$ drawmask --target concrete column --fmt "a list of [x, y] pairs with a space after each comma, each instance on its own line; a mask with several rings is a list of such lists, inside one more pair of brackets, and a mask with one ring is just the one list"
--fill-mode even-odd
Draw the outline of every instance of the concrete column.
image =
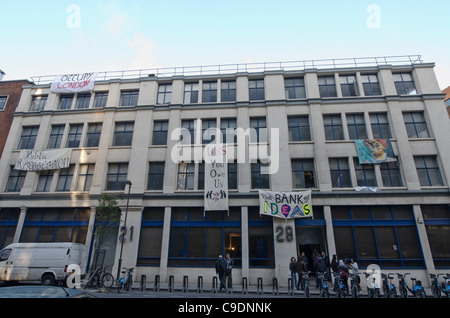
[[167, 274], [168, 266], [169, 241], [170, 239], [171, 216], [171, 207], [165, 207], [164, 220], [161, 249], [160, 270], [159, 276], [160, 275], [161, 282], [167, 282], [168, 278]]
[[246, 206], [242, 206], [241, 209], [241, 248], [242, 270], [242, 277], [247, 277], [248, 281], [249, 281], [250, 270], [249, 269], [249, 247], [248, 224], [248, 207]]
[[332, 255], [337, 254], [336, 249], [334, 233], [333, 226], [331, 210], [331, 206], [324, 206], [324, 217], [326, 222], [326, 226], [325, 231], [326, 229], [326, 235], [328, 251], [328, 255], [330, 256], [330, 261]]
[[22, 232], [27, 213], [28, 208], [24, 206], [22, 206], [21, 208], [20, 206], [21, 213], [20, 211], [19, 219], [17, 223], [15, 234], [13, 239], [13, 243], [17, 243], [20, 241], [20, 237]]
[[168, 130], [167, 147], [165, 165], [163, 188], [163, 193], [173, 193], [176, 188], [176, 179], [178, 166], [171, 156], [174, 155], [174, 151], [179, 151], [173, 148], [179, 143], [179, 136], [173, 136], [177, 139], [172, 140], [171, 135], [173, 131], [181, 126], [180, 113], [180, 109], [171, 109], [170, 114], [168, 126]]
[[432, 283], [429, 279], [429, 273], [436, 273], [436, 272], [432, 255], [425, 226], [423, 216], [421, 210], [420, 205], [413, 205], [414, 221], [415, 219], [418, 234], [419, 236], [419, 241], [422, 250], [426, 268], [427, 269], [427, 273], [426, 277], [428, 278], [428, 282]]

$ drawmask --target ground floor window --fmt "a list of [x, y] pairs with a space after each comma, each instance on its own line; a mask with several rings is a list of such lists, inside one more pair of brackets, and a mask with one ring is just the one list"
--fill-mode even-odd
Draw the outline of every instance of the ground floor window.
[[14, 208], [1, 208], [0, 211], [0, 249], [5, 247], [13, 242], [18, 220], [20, 215], [20, 209]]
[[138, 265], [159, 266], [160, 264], [160, 260], [162, 240], [163, 231], [164, 213], [164, 207], [154, 207], [150, 208], [146, 208], [143, 212], [141, 226], [141, 231], [137, 263]]
[[260, 216], [259, 211], [259, 207], [248, 207], [248, 231], [249, 253], [249, 267], [274, 267], [275, 265], [274, 247], [273, 226], [273, 218], [270, 216]]
[[430, 247], [435, 267], [438, 268], [450, 268], [450, 244], [449, 240], [450, 236], [450, 205], [422, 205], [421, 208]]

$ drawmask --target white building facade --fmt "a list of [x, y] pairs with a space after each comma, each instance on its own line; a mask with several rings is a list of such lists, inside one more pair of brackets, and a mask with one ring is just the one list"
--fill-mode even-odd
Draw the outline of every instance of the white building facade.
[[[51, 92], [49, 83], [25, 86], [0, 163], [0, 243], [3, 247], [12, 242], [70, 241], [85, 243], [90, 250], [90, 263], [94, 257], [93, 241], [95, 212], [99, 197], [108, 192], [119, 201], [123, 222], [128, 198], [127, 231], [123, 245], [122, 267], [135, 267], [135, 280], [146, 274], [148, 283], [158, 274], [163, 284], [172, 274], [177, 283], [187, 274], [193, 282], [201, 275], [209, 285], [215, 273], [215, 262], [219, 254], [230, 253], [236, 264], [233, 274], [233, 284], [239, 284], [244, 276], [254, 285], [260, 276], [267, 285], [277, 276], [281, 286], [287, 286], [290, 258], [304, 251], [311, 261], [317, 251], [347, 259], [354, 258], [362, 270], [371, 264], [379, 266], [383, 272], [410, 272], [427, 286], [429, 274], [448, 270], [450, 266], [450, 165], [449, 120], [433, 69], [434, 64], [406, 58], [400, 61], [378, 58], [368, 61], [354, 58], [354, 64], [336, 63], [330, 66], [310, 66], [285, 68], [283, 63], [273, 69], [258, 70], [237, 68], [235, 72], [185, 73], [160, 76], [149, 74], [128, 78], [97, 78], [93, 92], [73, 94], [56, 94]], [[227, 144], [227, 149], [238, 151], [238, 142], [231, 132], [234, 128], [251, 129], [254, 133], [241, 148], [250, 151], [261, 144], [276, 143], [271, 138], [271, 129], [276, 128], [278, 134], [276, 150], [280, 168], [273, 174], [260, 173], [266, 165], [264, 156], [242, 162], [228, 158], [228, 211], [204, 211], [204, 162], [196, 157], [179, 163], [174, 162], [174, 149], [181, 144], [195, 153], [209, 143], [208, 128], [219, 128]], [[285, 220], [259, 215], [258, 189], [278, 191], [312, 191], [313, 218]], [[72, 149], [69, 168], [28, 172], [14, 169], [21, 149], [49, 150]], [[371, 165], [359, 164], [354, 139], [390, 139], [397, 161]], [[107, 243], [105, 263], [117, 269], [121, 242], [115, 237]], [[181, 126], [190, 132], [185, 140], [171, 133]], [[129, 197], [126, 179], [132, 182]]]

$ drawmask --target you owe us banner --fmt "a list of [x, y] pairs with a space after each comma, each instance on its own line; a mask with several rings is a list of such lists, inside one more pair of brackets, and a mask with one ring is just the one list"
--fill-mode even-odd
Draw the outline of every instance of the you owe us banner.
[[313, 215], [311, 201], [311, 190], [300, 192], [282, 192], [259, 190], [260, 215], [265, 215], [287, 219], [297, 218], [312, 217]]

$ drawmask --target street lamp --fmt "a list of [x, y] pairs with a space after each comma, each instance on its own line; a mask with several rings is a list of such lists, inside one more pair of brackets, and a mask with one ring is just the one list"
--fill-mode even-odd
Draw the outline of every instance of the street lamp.
[[128, 191], [126, 209], [124, 224], [120, 229], [121, 233], [119, 237], [121, 240], [121, 247], [118, 265], [117, 278], [117, 282], [119, 282], [122, 263], [123, 243], [124, 243], [125, 235], [127, 231], [126, 222], [127, 224], [127, 219], [129, 204], [130, 194], [132, 183], [130, 180], [126, 180], [125, 183], [128, 187]]

